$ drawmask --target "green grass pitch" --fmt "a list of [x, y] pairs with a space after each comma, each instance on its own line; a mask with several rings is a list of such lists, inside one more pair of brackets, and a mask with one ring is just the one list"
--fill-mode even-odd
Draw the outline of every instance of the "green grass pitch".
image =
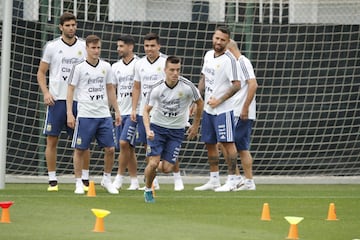
[[[347, 240], [360, 239], [360, 185], [258, 185], [256, 191], [231, 192], [226, 193], [204, 192], [197, 192], [192, 190], [195, 185], [185, 185], [185, 190], [181, 192], [173, 192], [173, 185], [161, 185], [161, 190], [156, 192], [156, 203], [150, 204], [144, 202], [142, 191], [132, 191], [122, 190], [119, 195], [109, 195], [100, 186], [96, 184], [96, 197], [78, 196], [73, 193], [74, 184], [60, 184], [60, 192], [46, 193], [47, 184], [7, 184], [5, 189], [0, 190], [0, 201], [14, 201], [14, 205], [9, 208], [11, 223], [0, 223], [0, 239], [18, 240], [29, 239], [40, 240], [44, 239], [57, 240], [73, 239], [80, 240], [102, 239], [171, 240], [270, 240], [287, 239], [290, 224], [283, 217], [288, 216], [304, 217], [303, 221], [298, 224], [299, 239], [318, 240]], [[91, 211], [93, 207], [107, 210], [111, 212], [104, 220], [105, 232], [101, 233], [93, 232], [95, 217]], [[330, 202], [335, 204], [338, 221], [326, 221]], [[261, 221], [262, 208], [264, 203], [269, 203], [271, 221]]]

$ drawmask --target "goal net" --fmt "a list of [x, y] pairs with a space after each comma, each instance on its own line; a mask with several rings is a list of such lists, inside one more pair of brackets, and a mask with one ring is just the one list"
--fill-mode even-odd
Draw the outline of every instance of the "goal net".
[[[46, 164], [44, 155], [46, 138], [42, 135], [45, 109], [36, 79], [37, 69], [45, 42], [59, 36], [58, 23], [61, 12], [70, 11], [78, 16], [78, 36], [85, 38], [88, 34], [98, 34], [102, 40], [102, 58], [112, 63], [118, 60], [116, 49], [116, 39], [121, 34], [132, 34], [136, 40], [135, 52], [140, 56], [144, 55], [142, 44], [144, 35], [149, 32], [157, 32], [161, 39], [161, 51], [166, 54], [180, 56], [183, 60], [183, 75], [196, 83], [199, 79], [203, 56], [207, 50], [212, 48], [211, 37], [217, 25], [228, 25], [232, 32], [232, 37], [238, 42], [242, 53], [252, 60], [259, 87], [257, 93], [257, 119], [254, 125], [250, 150], [254, 159], [254, 174], [258, 176], [272, 176], [276, 175], [291, 176], [352, 176], [360, 174], [360, 28], [360, 4], [358, 0], [217, 0], [198, 1], [186, 0], [71, 0], [48, 1], [32, 0], [14, 0], [11, 53], [10, 93], [8, 114], [8, 119], [6, 173], [18, 175], [46, 175]], [[184, 142], [180, 156], [182, 174], [199, 176], [208, 174], [207, 154], [203, 143], [198, 140]], [[69, 140], [63, 132], [58, 148], [57, 171], [61, 174], [73, 174], [72, 151]], [[92, 148], [90, 175], [101, 175], [103, 167], [103, 153], [94, 142]], [[143, 174], [145, 166], [145, 155], [141, 146], [137, 146], [139, 174]], [[227, 168], [222, 158], [220, 167], [223, 175]], [[118, 165], [117, 160], [114, 169], [115, 174]]]

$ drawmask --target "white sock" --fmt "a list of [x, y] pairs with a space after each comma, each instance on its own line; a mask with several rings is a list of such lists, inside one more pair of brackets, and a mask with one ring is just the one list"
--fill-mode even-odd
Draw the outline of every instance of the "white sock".
[[85, 180], [89, 180], [89, 170], [83, 169], [82, 172], [82, 179]]
[[255, 182], [254, 181], [253, 179], [245, 179], [245, 181], [247, 184], [251, 184]]
[[138, 181], [137, 177], [131, 177], [131, 184], [134, 185], [132, 184], [137, 185], [139, 184]]
[[123, 180], [124, 176], [120, 174], [117, 174], [116, 176], [116, 180], [117, 179]]
[[218, 171], [216, 172], [210, 172], [210, 180], [215, 182], [219, 182], [220, 181], [219, 178], [219, 172]]
[[56, 172], [57, 171], [50, 171], [48, 172], [49, 180], [50, 181], [57, 181]]
[[105, 173], [104, 171], [103, 176], [105, 178], [110, 179], [111, 177], [111, 173]]
[[76, 178], [75, 180], [76, 184], [80, 184], [79, 185], [81, 184], [82, 186], [82, 179], [80, 178]]
[[174, 179], [181, 179], [181, 176], [180, 171], [176, 173], [174, 171], [173, 173]]
[[228, 175], [227, 180], [230, 182], [234, 182], [236, 178], [236, 175]]

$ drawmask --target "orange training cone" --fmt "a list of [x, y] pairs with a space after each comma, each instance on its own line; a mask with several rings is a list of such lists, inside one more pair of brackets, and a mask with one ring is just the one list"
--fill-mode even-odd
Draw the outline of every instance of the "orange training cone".
[[268, 203], [264, 203], [263, 206], [261, 218], [261, 220], [266, 221], [270, 221], [271, 219], [270, 214], [270, 210], [269, 205]]
[[96, 220], [95, 225], [93, 231], [94, 232], [105, 232], [104, 223], [104, 217], [106, 217], [109, 213], [110, 215], [110, 211], [105, 210], [101, 209], [91, 209], [91, 210], [94, 214], [96, 216]]
[[298, 230], [297, 224], [290, 224], [289, 232], [287, 238], [288, 239], [299, 239]]
[[336, 216], [336, 212], [335, 205], [334, 203], [330, 203], [329, 206], [328, 212], [328, 216], [326, 220], [330, 221], [334, 221], [338, 220]]
[[290, 223], [290, 227], [289, 232], [287, 238], [288, 239], [296, 240], [299, 239], [298, 230], [298, 226], [297, 228], [298, 223], [299, 223], [305, 218], [301, 217], [294, 217], [288, 216], [284, 218]]
[[0, 206], [2, 209], [1, 219], [0, 222], [3, 223], [11, 223], [10, 218], [9, 208], [10, 208], [13, 203], [12, 201], [8, 201], [6, 202], [0, 202]]
[[95, 185], [94, 181], [90, 181], [89, 184], [89, 188], [87, 194], [88, 197], [95, 197], [96, 195]]

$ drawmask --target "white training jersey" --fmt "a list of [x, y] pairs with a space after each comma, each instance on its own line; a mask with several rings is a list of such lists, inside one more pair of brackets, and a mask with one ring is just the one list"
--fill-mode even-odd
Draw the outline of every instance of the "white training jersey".
[[74, 44], [70, 46], [63, 41], [61, 37], [59, 37], [49, 42], [44, 46], [43, 55], [41, 61], [49, 64], [49, 91], [55, 100], [66, 100], [67, 93], [68, 79], [73, 66], [73, 65], [78, 63], [84, 60], [86, 56], [86, 45], [84, 40], [76, 37], [76, 40]]
[[232, 81], [239, 81], [238, 70], [238, 66], [235, 59], [231, 53], [227, 51], [223, 54], [219, 56], [215, 57], [215, 50], [211, 50], [206, 53], [204, 57], [204, 61], [201, 73], [205, 76], [205, 100], [204, 111], [210, 114], [215, 115], [219, 114], [233, 110], [234, 104], [234, 98], [232, 97], [228, 99], [215, 108], [211, 108], [207, 103], [210, 97], [212, 96], [217, 99], [225, 94], [232, 86]]
[[164, 80], [156, 84], [148, 94], [146, 100], [146, 104], [153, 107], [151, 114], [150, 122], [159, 126], [166, 128], [174, 129], [178, 129], [185, 128], [188, 121], [189, 115], [189, 109], [192, 102], [196, 101], [202, 98], [197, 88], [192, 82], [185, 78], [180, 76], [177, 84], [172, 88], [169, 87]]
[[117, 100], [121, 114], [124, 115], [130, 115], [132, 110], [132, 92], [134, 80], [135, 68], [135, 64], [139, 59], [139, 57], [135, 55], [133, 59], [127, 64], [121, 59], [117, 62], [112, 65], [113, 74], [114, 78], [113, 82], [117, 87]]
[[113, 84], [113, 75], [111, 65], [107, 62], [100, 59], [96, 66], [94, 66], [85, 61], [75, 65], [69, 77], [69, 84], [73, 85], [77, 91], [78, 97], [78, 117], [99, 118], [110, 117], [111, 115], [108, 102], [107, 88], [106, 84]]
[[139, 110], [139, 115], [142, 116], [146, 100], [146, 97], [153, 85], [161, 80], [165, 79], [165, 72], [164, 70], [167, 56], [163, 54], [159, 54], [161, 55], [152, 63], [151, 63], [146, 56], [140, 59], [135, 65], [135, 74], [134, 81], [140, 82], [141, 86], [140, 94], [139, 99], [140, 103]]
[[[241, 80], [245, 83], [242, 87], [234, 96], [235, 101], [234, 110], [234, 115], [235, 117], [239, 117], [242, 111], [247, 95], [248, 90], [248, 86], [247, 81], [251, 79], [256, 79], [253, 67], [249, 59], [243, 55], [241, 55], [238, 60], [239, 66], [240, 66], [239, 71], [239, 75]], [[256, 119], [256, 102], [255, 95], [251, 103], [250, 102], [249, 109], [248, 118], [254, 120]]]

